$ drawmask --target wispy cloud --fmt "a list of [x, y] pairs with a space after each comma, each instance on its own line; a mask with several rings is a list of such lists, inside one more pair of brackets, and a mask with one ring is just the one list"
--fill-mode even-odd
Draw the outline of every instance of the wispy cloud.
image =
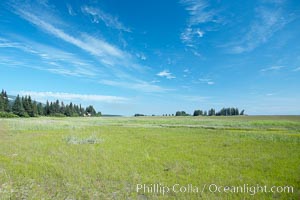
[[95, 76], [95, 74], [87, 70], [79, 68], [75, 69], [71, 69], [65, 68], [62, 66], [52, 63], [48, 63], [54, 65], [54, 67], [53, 68], [49, 67], [45, 68], [41, 68], [37, 67], [36, 69], [38, 69], [51, 72], [52, 73], [63, 75], [69, 76], [86, 77], [91, 76]]
[[170, 70], [164, 70], [162, 71], [158, 73], [157, 72], [157, 76], [164, 77], [168, 79], [172, 79], [177, 78], [173, 75], [171, 75], [173, 74], [168, 71]]
[[205, 0], [181, 0], [180, 2], [185, 8], [189, 15], [189, 20], [188, 18], [187, 26], [180, 36], [181, 40], [187, 47], [196, 48], [196, 45], [200, 38], [204, 36], [206, 31], [203, 25], [209, 23], [219, 23], [220, 21], [217, 16], [217, 12], [211, 9], [209, 3]]
[[187, 77], [189, 76], [187, 75], [191, 73], [189, 69], [187, 68], [186, 67], [183, 71], [183, 77]]
[[151, 83], [159, 83], [161, 81], [154, 79], [156, 80], [152, 80]]
[[211, 80], [213, 79], [201, 78], [197, 80], [201, 81], [200, 82], [200, 83], [204, 83], [209, 85], [213, 85], [216, 83], [213, 81]]
[[253, 50], [262, 44], [267, 42], [274, 34], [280, 30], [287, 24], [293, 20], [293, 18], [291, 14], [285, 12], [281, 5], [283, 2], [273, 2], [275, 3], [260, 6], [255, 9], [256, 14], [254, 19], [251, 23], [246, 33], [237, 41], [235, 41], [229, 45], [231, 48], [230, 52], [238, 54], [240, 53], [249, 52]]
[[[145, 66], [139, 64], [137, 57], [128, 52], [122, 50], [115, 45], [109, 43], [102, 38], [99, 38], [83, 32], [61, 20], [55, 17], [53, 10], [49, 10], [47, 8], [42, 12], [36, 12], [43, 9], [32, 9], [32, 5], [29, 3], [15, 3], [11, 5], [11, 10], [20, 17], [51, 36], [59, 39], [82, 50], [83, 54], [78, 55], [78, 57], [91, 58], [91, 62], [86, 62], [79, 59], [72, 59], [73, 56], [69, 56], [69, 54], [62, 54], [68, 58], [56, 59], [53, 53], [45, 51], [30, 52], [40, 57], [43, 62], [44, 66], [31, 65], [35, 69], [48, 71], [52, 73], [60, 74], [66, 76], [81, 76], [86, 77], [90, 80], [100, 82], [97, 80], [111, 80], [109, 81], [102, 81], [102, 84], [145, 92], [164, 92], [169, 90], [167, 89], [143, 80], [143, 78], [149, 67]], [[81, 9], [87, 12], [91, 12], [95, 15], [99, 15], [99, 20], [106, 20], [106, 25], [125, 31], [130, 31], [125, 27], [115, 18], [105, 13], [100, 11], [100, 9], [93, 10], [93, 8], [85, 6]], [[171, 74], [160, 74], [169, 79], [176, 78]], [[139, 57], [141, 60], [145, 60], [146, 56], [140, 52]], [[23, 50], [28, 52], [35, 49], [34, 48], [24, 49]], [[30, 66], [30, 62], [26, 62], [26, 66]], [[105, 73], [96, 73], [100, 71]], [[96, 67], [97, 71], [93, 71]], [[91, 77], [95, 74], [95, 77]]]
[[[0, 64], [11, 65], [23, 67], [27, 67], [39, 70], [46, 71], [53, 73], [58, 74], [65, 76], [87, 77], [92, 78], [95, 80], [98, 78], [108, 78], [101, 70], [95, 67], [96, 63], [88, 60], [83, 60], [79, 58], [75, 55], [71, 53], [45, 45], [41, 44], [31, 41], [26, 40], [22, 40], [22, 42], [12, 42], [6, 39], [0, 38], [0, 48], [15, 48], [25, 52], [30, 53], [34, 56], [38, 57], [34, 59], [40, 59], [44, 65], [42, 66], [33, 64], [31, 61], [15, 61], [14, 58], [6, 57], [0, 57]], [[149, 83], [135, 78], [126, 73], [116, 70], [112, 69], [116, 77], [121, 78], [117, 81], [109, 80], [103, 80], [98, 83], [106, 85], [134, 90], [142, 92], [147, 92], [151, 93], [162, 92], [170, 91], [170, 89], [164, 88], [154, 84], [160, 82], [157, 81]]]
[[184, 100], [184, 101], [199, 102], [207, 102], [210, 98], [211, 100], [211, 97], [199, 96], [195, 95], [197, 96], [193, 95], [180, 95], [182, 96], [177, 96], [180, 98]]
[[173, 90], [171, 89], [163, 88], [163, 87], [153, 84], [143, 81], [127, 82], [121, 81], [107, 80], [103, 80], [98, 82], [101, 84], [112, 86], [117, 86], [123, 88], [130, 89], [142, 92], [152, 93], [155, 92], [153, 93], [159, 92], [157, 93], [165, 92]]
[[300, 67], [298, 67], [293, 70], [294, 71], [300, 71]]
[[205, 34], [204, 31], [203, 31], [198, 28], [193, 28], [187, 27], [189, 28], [186, 28], [184, 32], [182, 32], [180, 37], [183, 43], [184, 43], [189, 47], [193, 47], [195, 46], [194, 41], [195, 39], [202, 38], [204, 35]]
[[270, 67], [261, 69], [260, 71], [263, 72], [273, 71], [277, 71], [282, 69], [286, 67], [284, 66], [272, 66]]
[[185, 73], [190, 73], [190, 70], [187, 68], [182, 71]]
[[77, 15], [76, 14], [71, 5], [70, 4], [66, 4], [66, 6], [68, 10], [69, 15], [73, 16]]
[[34, 60], [40, 60], [43, 64], [43, 66], [35, 66], [31, 60], [21, 60], [18, 62], [18, 66], [23, 67], [29, 66], [32, 68], [58, 74], [70, 76], [85, 77], [93, 77], [100, 73], [100, 70], [94, 67], [94, 64], [88, 60], [84, 60], [79, 58], [73, 54], [56, 48], [41, 44], [35, 42], [20, 38], [20, 41], [14, 42], [7, 39], [0, 39], [0, 48], [13, 48], [30, 54], [34, 56]]
[[16, 57], [8, 56], [6, 56], [0, 55], [0, 64], [4, 66], [10, 67], [14, 67], [23, 66], [24, 63], [20, 61], [18, 61], [14, 58]]
[[216, 16], [216, 12], [210, 9], [209, 7], [209, 3], [205, 0], [182, 0], [181, 2], [185, 7], [185, 8], [188, 12], [190, 16], [188, 26], [192, 26], [204, 23], [211, 22], [215, 22], [217, 21]]
[[147, 60], [147, 58], [144, 53], [137, 53], [136, 55], [139, 59], [143, 60]]
[[118, 62], [121, 63], [125, 61], [128, 62], [126, 57], [131, 57], [116, 47], [100, 39], [96, 38], [84, 33], [79, 33], [78, 37], [75, 37], [58, 28], [37, 16], [26, 10], [22, 9], [19, 7], [15, 9], [19, 15], [26, 20], [35, 25], [39, 28], [56, 37], [66, 42], [76, 46], [81, 49], [90, 54], [94, 56], [99, 57], [101, 62], [106, 65], [114, 65]]
[[131, 32], [131, 30], [123, 25], [121, 22], [119, 22], [118, 18], [111, 15], [98, 8], [96, 8], [89, 6], [82, 6], [81, 9], [84, 14], [87, 14], [92, 16], [92, 22], [95, 23], [99, 23], [100, 20], [103, 21], [106, 26], [112, 28], [117, 29], [122, 31]]
[[122, 103], [128, 101], [129, 99], [124, 97], [114, 96], [98, 95], [92, 94], [94, 95], [88, 94], [77, 94], [73, 93], [53, 92], [45, 92], [27, 91], [20, 91], [19, 94], [23, 96], [28, 95], [29, 95], [34, 99], [38, 101], [44, 101], [50, 99], [55, 99], [73, 101], [77, 100], [86, 101], [104, 102], [107, 103]]
[[107, 42], [104, 40], [76, 30], [75, 31], [74, 27], [72, 32], [69, 31], [69, 26], [62, 22], [58, 24], [52, 23], [52, 15], [48, 14], [43, 14], [32, 12], [30, 4], [21, 5], [13, 4], [12, 7], [15, 13], [35, 26], [40, 29], [51, 35], [64, 41], [65, 42], [75, 46], [92, 56], [99, 62], [104, 66], [113, 71], [111, 74], [117, 76], [116, 72], [123, 74], [128, 73], [133, 70], [136, 72], [143, 72], [149, 68], [145, 66], [140, 65], [134, 57], [130, 53], [121, 50], [116, 46]]
[[38, 52], [34, 50], [30, 47], [24, 45], [17, 42], [13, 42], [7, 39], [1, 38], [0, 39], [0, 48], [16, 48], [22, 50], [26, 52], [32, 53], [36, 53]]

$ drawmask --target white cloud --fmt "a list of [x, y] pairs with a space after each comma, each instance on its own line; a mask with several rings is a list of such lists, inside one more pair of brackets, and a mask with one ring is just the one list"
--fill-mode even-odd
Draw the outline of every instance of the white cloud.
[[168, 70], [164, 70], [162, 71], [158, 73], [157, 72], [157, 76], [164, 77], [168, 79], [172, 79], [177, 78], [171, 74], [173, 73], [170, 73]]
[[99, 20], [103, 21], [106, 26], [112, 28], [128, 32], [131, 32], [131, 30], [123, 25], [121, 22], [119, 22], [118, 18], [111, 15], [101, 10], [101, 9], [88, 6], [82, 6], [81, 8], [82, 12], [86, 14], [91, 15], [93, 19], [92, 20], [93, 23], [99, 23]]
[[277, 71], [283, 68], [285, 68], [285, 66], [270, 66], [272, 67], [262, 69], [259, 71], [263, 72], [272, 71]]
[[112, 96], [101, 95], [79, 94], [70, 93], [56, 92], [44, 92], [26, 91], [20, 91], [19, 93], [21, 96], [30, 95], [32, 99], [34, 99], [38, 101], [44, 101], [48, 99], [68, 100], [69, 101], [79, 100], [84, 101], [93, 101], [97, 102], [114, 103], [122, 103], [128, 101], [129, 99], [124, 97]]

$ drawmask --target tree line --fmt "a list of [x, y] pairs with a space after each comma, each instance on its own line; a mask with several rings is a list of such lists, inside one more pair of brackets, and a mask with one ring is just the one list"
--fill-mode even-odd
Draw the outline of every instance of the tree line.
[[[244, 111], [243, 109], [240, 113], [238, 108], [233, 108], [234, 107], [230, 108], [223, 108], [220, 110], [216, 112], [217, 111], [213, 108], [209, 109], [208, 111], [204, 110], [195, 110], [193, 114], [193, 116], [231, 116], [240, 115], [244, 115]], [[184, 111], [177, 111], [175, 115], [176, 116], [190, 116], [190, 114], [189, 114]]]
[[[222, 108], [220, 111], [216, 112], [217, 111], [213, 108], [212, 108], [207, 111], [203, 110], [195, 110], [193, 114], [193, 116], [231, 116], [240, 115], [244, 115], [244, 111], [243, 109], [240, 113], [238, 108]], [[190, 116], [190, 114], [189, 114], [184, 111], [177, 111], [175, 115], [176, 116]]]
[[2, 90], [0, 94], [0, 110], [1, 116], [6, 117], [10, 117], [14, 115], [21, 117], [25, 117], [48, 116], [62, 116], [60, 117], [66, 116], [70, 117], [83, 116], [101, 116], [101, 112], [97, 113], [92, 104], [85, 108], [80, 105], [73, 104], [72, 102], [66, 104], [62, 101], [57, 100], [53, 102], [47, 101], [45, 105], [32, 99], [30, 95], [20, 97], [18, 94], [16, 98], [13, 102], [10, 102], [6, 91]]
[[244, 111], [243, 109], [240, 113], [238, 108], [233, 108], [233, 107], [231, 108], [222, 108], [220, 111], [216, 112], [215, 109], [212, 108], [207, 111], [199, 110], [195, 110], [193, 114], [193, 116], [231, 116], [240, 115], [244, 115]]
[[[231, 108], [222, 108], [220, 111], [216, 112], [216, 110], [212, 108], [207, 111], [203, 110], [195, 110], [193, 114], [193, 116], [231, 116], [240, 115], [244, 115], [244, 110], [239, 111], [239, 109], [237, 108], [233, 108], [233, 107]], [[191, 114], [187, 113], [184, 111], [177, 111], [175, 114], [175, 116], [191, 116]], [[140, 114], [136, 114], [133, 116], [137, 117], [142, 116], [146, 116], [148, 115]], [[161, 116], [174, 116], [174, 114], [164, 114]], [[156, 115], [151, 115], [154, 116]]]

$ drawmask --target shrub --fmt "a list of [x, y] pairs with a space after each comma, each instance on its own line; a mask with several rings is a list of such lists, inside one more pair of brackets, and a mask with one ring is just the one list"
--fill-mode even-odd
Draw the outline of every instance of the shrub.
[[11, 118], [20, 117], [12, 113], [4, 112], [0, 112], [0, 118]]

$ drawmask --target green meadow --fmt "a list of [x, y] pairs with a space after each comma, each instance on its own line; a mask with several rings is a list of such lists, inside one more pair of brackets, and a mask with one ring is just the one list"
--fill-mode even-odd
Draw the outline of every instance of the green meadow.
[[[300, 116], [239, 116], [237, 117], [129, 117], [53, 118], [49, 117], [0, 119], [0, 199], [300, 199]], [[170, 191], [164, 193], [141, 189], [137, 192], [137, 186], [142, 184], [150, 187], [157, 184], [161, 186], [169, 187]], [[279, 187], [279, 191], [271, 192], [254, 191], [250, 186], [265, 186], [269, 189], [273, 186]], [[251, 191], [243, 192], [224, 191], [224, 187], [245, 186], [249, 187]], [[293, 186], [293, 192], [282, 191], [285, 186]], [[186, 191], [191, 185], [194, 191]], [[217, 185], [221, 191], [215, 191]], [[175, 191], [171, 188], [176, 184]]]

